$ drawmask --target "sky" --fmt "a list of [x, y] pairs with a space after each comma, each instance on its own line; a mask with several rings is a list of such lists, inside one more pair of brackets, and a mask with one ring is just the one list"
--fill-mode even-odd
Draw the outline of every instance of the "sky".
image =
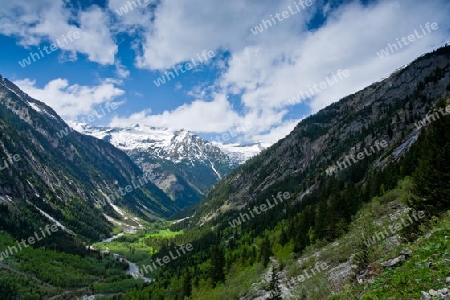
[[49, 105], [66, 120], [118, 127], [141, 125], [189, 130], [211, 141], [232, 129], [240, 133], [233, 140], [242, 143], [261, 142], [271, 144], [289, 134], [301, 119], [387, 76], [422, 55], [448, 43], [450, 39], [450, 0], [381, 0], [377, 1], [315, 0], [228, 0], [194, 0], [184, 1], [162, 0], [106, 0], [98, 1], [76, 0], [0, 0], [0, 75], [9, 79], [31, 96]]

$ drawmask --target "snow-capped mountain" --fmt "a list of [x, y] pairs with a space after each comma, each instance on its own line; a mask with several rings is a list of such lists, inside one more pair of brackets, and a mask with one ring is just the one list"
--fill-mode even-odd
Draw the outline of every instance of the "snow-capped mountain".
[[137, 125], [127, 128], [96, 127], [86, 124], [69, 122], [70, 126], [77, 131], [107, 141], [118, 148], [126, 152], [144, 171], [155, 175], [151, 181], [160, 188], [172, 199], [180, 202], [187, 206], [191, 205], [199, 201], [213, 184], [228, 174], [233, 169], [261, 151], [262, 147], [257, 145], [241, 146], [237, 144], [225, 144], [211, 143], [185, 130], [173, 130], [166, 128], [159, 128]]
[[240, 164], [244, 163], [249, 159], [255, 156], [265, 149], [271, 146], [269, 144], [257, 143], [247, 144], [243, 145], [238, 143], [228, 143], [224, 144], [222, 143], [213, 142], [213, 146], [214, 145], [220, 148], [223, 152], [229, 156], [231, 160]]

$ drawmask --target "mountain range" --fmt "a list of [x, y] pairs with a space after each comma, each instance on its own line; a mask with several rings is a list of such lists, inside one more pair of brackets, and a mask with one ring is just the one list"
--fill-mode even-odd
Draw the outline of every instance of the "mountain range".
[[[1, 261], [0, 286], [5, 295], [23, 299], [75, 299], [87, 294], [112, 299], [321, 299], [344, 293], [339, 299], [363, 294], [365, 289], [374, 289], [386, 283], [384, 279], [373, 285], [376, 276], [390, 276], [396, 269], [382, 270], [396, 265], [386, 257], [402, 246], [400, 238], [385, 239], [392, 243], [371, 248], [363, 243], [360, 233], [375, 236], [381, 224], [389, 224], [389, 217], [403, 216], [413, 209], [436, 215], [436, 210], [450, 209], [448, 180], [450, 88], [450, 46], [445, 46], [420, 57], [381, 80], [336, 102], [301, 121], [290, 134], [265, 150], [260, 143], [243, 147], [236, 144], [221, 145], [206, 141], [187, 131], [137, 126], [126, 128], [97, 127], [78, 123], [68, 124], [47, 105], [30, 97], [7, 79], [0, 77], [0, 244], [6, 248], [50, 223], [57, 224], [62, 229], [39, 244]], [[445, 283], [447, 246], [443, 236], [448, 234], [448, 228], [433, 231], [428, 238], [416, 238], [422, 231], [439, 221], [429, 217], [433, 224], [409, 224], [401, 234], [415, 249], [400, 249], [402, 262], [418, 253], [428, 253], [411, 269]], [[431, 284], [431, 280], [413, 281], [400, 275], [388, 283], [408, 289], [416, 285]], [[168, 254], [189, 244], [189, 253], [170, 258]], [[132, 278], [131, 269], [136, 269], [136, 263], [146, 272], [145, 277]], [[422, 245], [440, 234], [443, 238], [431, 246]], [[32, 259], [46, 255], [50, 257], [46, 262]], [[362, 282], [362, 290], [348, 292]], [[151, 268], [162, 261], [161, 268]], [[104, 239], [120, 232], [120, 236]], [[401, 293], [391, 288], [390, 293]]]
[[[64, 135], [59, 134], [69, 126], [50, 107], [30, 97], [5, 78], [0, 78], [0, 101], [1, 153], [16, 155], [21, 159], [0, 172], [0, 198], [7, 201], [9, 209], [17, 211], [18, 216], [45, 214], [66, 225], [83, 237], [97, 240], [102, 236], [108, 236], [112, 226], [107, 217], [136, 228], [142, 225], [139, 219], [154, 220], [169, 216], [180, 210], [161, 189], [151, 183], [124, 194], [114, 203], [98, 206], [96, 202], [106, 199], [107, 195], [114, 194], [121, 188], [125, 188], [135, 180], [142, 178], [143, 173], [125, 153], [104, 141], [72, 131]], [[13, 216], [9, 215], [1, 220], [6, 223]]]
[[87, 124], [69, 122], [70, 126], [79, 132], [108, 142], [127, 153], [130, 157], [145, 173], [153, 174], [152, 182], [167, 194], [177, 205], [180, 209], [189, 207], [201, 200], [212, 185], [224, 177], [235, 168], [264, 149], [262, 145], [258, 143], [247, 145], [242, 145], [235, 143], [228, 144], [209, 142], [185, 130], [174, 130], [167, 128], [159, 128], [142, 126], [138, 124], [133, 127], [124, 128], [97, 127]]

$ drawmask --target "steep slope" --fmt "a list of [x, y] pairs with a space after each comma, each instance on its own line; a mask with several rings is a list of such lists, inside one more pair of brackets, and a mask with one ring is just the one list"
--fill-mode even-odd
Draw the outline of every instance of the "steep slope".
[[[195, 216], [186, 221], [191, 226], [202, 225], [206, 222], [229, 210], [240, 210], [257, 199], [262, 200], [276, 192], [289, 192], [296, 195], [296, 201], [300, 200], [304, 195], [317, 188], [318, 184], [332, 171], [337, 177], [348, 176], [339, 171], [344, 167], [342, 161], [347, 155], [369, 149], [384, 140], [388, 146], [356, 163], [349, 161], [357, 170], [352, 174], [360, 180], [371, 165], [379, 166], [396, 159], [417, 139], [418, 132], [415, 128], [415, 123], [419, 122], [427, 114], [439, 97], [447, 97], [450, 87], [450, 47], [448, 46], [419, 58], [409, 65], [398, 70], [385, 79], [378, 82], [323, 109], [316, 114], [301, 121], [289, 135], [247, 162], [213, 187], [203, 201], [180, 216]], [[339, 161], [342, 167], [334, 172], [330, 167], [337, 166]]]
[[185, 130], [177, 131], [164, 128], [156, 128], [137, 125], [130, 128], [93, 127], [87, 124], [69, 123], [73, 128], [85, 134], [91, 135], [108, 142], [127, 153], [144, 172], [155, 175], [150, 179], [173, 200], [179, 208], [185, 208], [194, 204], [201, 200], [212, 185], [220, 179], [224, 177], [232, 170], [239, 165], [239, 161], [231, 159], [220, 148]]
[[[184, 234], [176, 237], [176, 244], [192, 244], [195, 252], [167, 268], [155, 271], [159, 280], [150, 287], [128, 291], [125, 299], [150, 298], [167, 295], [167, 287], [171, 286], [170, 293], [194, 299], [279, 299], [281, 293], [285, 298], [302, 299], [323, 299], [353, 282], [357, 274], [364, 276], [375, 270], [370, 268], [368, 254], [391, 253], [391, 249], [381, 249], [381, 243], [372, 249], [367, 249], [366, 238], [360, 236], [361, 232], [368, 233], [370, 237], [383, 232], [385, 239], [396, 240], [387, 231], [392, 230], [390, 219], [401, 217], [411, 209], [417, 214], [421, 209], [411, 205], [411, 199], [429, 207], [436, 207], [436, 198], [448, 205], [448, 166], [445, 162], [449, 155], [448, 136], [450, 105], [450, 46], [446, 46], [419, 58], [406, 67], [396, 71], [387, 78], [339, 101], [301, 122], [288, 136], [232, 172], [224, 179], [216, 183], [202, 202], [177, 216], [183, 219], [172, 222], [171, 231], [184, 229]], [[408, 177], [421, 170], [428, 182], [424, 189], [428, 195], [414, 194]], [[163, 248], [164, 242], [148, 240], [148, 245], [162, 249], [153, 259], [167, 256], [168, 250]], [[407, 285], [401, 274], [395, 286], [406, 286], [414, 283], [415, 278], [410, 278]], [[434, 126], [430, 139], [424, 139], [423, 133], [429, 133]], [[350, 236], [352, 240], [339, 245], [340, 241]], [[369, 213], [370, 219], [357, 215]], [[392, 286], [391, 282], [383, 281], [386, 287]], [[346, 294], [341, 299], [354, 299]], [[328, 255], [323, 258], [321, 250]], [[441, 245], [435, 249], [442, 251]]]
[[[52, 109], [41, 102], [31, 98], [6, 79], [0, 77], [0, 154], [2, 165], [0, 173], [0, 197], [3, 201], [0, 206], [7, 206], [7, 211], [15, 213], [2, 214], [0, 224], [16, 227], [10, 224], [18, 224], [17, 219], [33, 228], [32, 218], [54, 218], [76, 234], [91, 241], [109, 235], [113, 226], [105, 217], [109, 217], [135, 228], [141, 224], [133, 215], [148, 220], [167, 217], [178, 211], [172, 201], [158, 188], [144, 179], [142, 172], [125, 153], [105, 142], [89, 136], [67, 130], [68, 126]], [[25, 229], [15, 228], [20, 231]]]

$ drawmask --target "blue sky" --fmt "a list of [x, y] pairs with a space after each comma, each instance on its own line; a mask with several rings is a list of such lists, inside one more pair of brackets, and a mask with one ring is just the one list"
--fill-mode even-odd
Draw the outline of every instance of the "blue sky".
[[[241, 133], [236, 139], [242, 143], [256, 142], [273, 143], [288, 134], [302, 118], [384, 77], [423, 54], [449, 42], [450, 24], [450, 2], [443, 0], [419, 1], [415, 0], [343, 1], [332, 0], [274, 1], [239, 0], [196, 0], [184, 1], [152, 0], [122, 0], [88, 1], [48, 0], [18, 0], [2, 3], [0, 14], [0, 74], [14, 82], [31, 96], [48, 104], [67, 120], [79, 120], [115, 101], [119, 107], [92, 121], [93, 125], [130, 126], [137, 124], [190, 130], [210, 140], [236, 126], [251, 124], [251, 129]], [[159, 78], [165, 78], [166, 83], [154, 84]], [[381, 49], [389, 50], [387, 55], [380, 57]], [[411, 41], [398, 42], [412, 34]], [[308, 96], [296, 97], [310, 89]], [[342, 77], [342, 70], [347, 70], [349, 75]], [[34, 62], [29, 53], [34, 53]]]

